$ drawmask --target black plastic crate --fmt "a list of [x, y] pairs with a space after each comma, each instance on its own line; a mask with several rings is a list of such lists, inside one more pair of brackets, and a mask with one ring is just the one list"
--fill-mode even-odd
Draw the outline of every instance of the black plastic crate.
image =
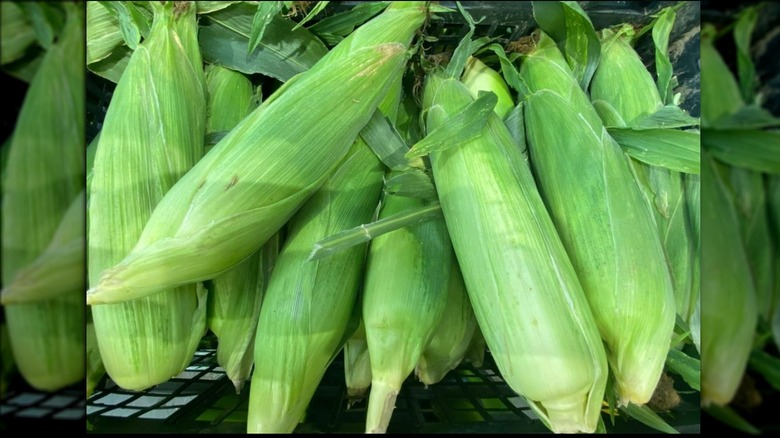
[[[195, 355], [191, 364], [182, 374], [158, 386], [139, 392], [125, 390], [117, 386], [105, 375], [87, 403], [88, 431], [92, 433], [245, 433], [250, 385], [248, 380], [240, 395], [236, 394], [232, 383], [216, 362], [216, 349], [202, 347]], [[464, 362], [438, 383], [427, 387], [412, 377], [407, 379], [399, 393], [387, 433], [550, 433], [522, 397], [518, 396], [504, 381], [488, 352], [481, 368]], [[305, 420], [296, 427], [295, 433], [364, 433], [367, 399], [359, 401], [347, 395], [342, 355], [339, 355], [327, 370], [311, 401]], [[674, 384], [684, 401], [671, 413], [660, 415], [681, 433], [700, 433], [699, 393], [688, 389], [687, 385], [678, 381]], [[613, 426], [605, 413], [604, 418], [608, 433], [651, 433], [655, 431], [635, 420], [620, 415]]]

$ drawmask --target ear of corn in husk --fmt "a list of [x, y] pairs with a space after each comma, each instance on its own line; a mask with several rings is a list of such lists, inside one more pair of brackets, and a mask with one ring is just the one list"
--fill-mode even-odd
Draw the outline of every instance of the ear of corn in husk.
[[86, 398], [91, 397], [96, 387], [105, 374], [105, 368], [102, 361], [97, 343], [94, 325], [93, 321], [88, 321], [86, 325], [86, 349], [85, 353], [86, 357]]
[[695, 315], [700, 315], [701, 305], [701, 205], [700, 175], [685, 174], [684, 179], [684, 186], [686, 202], [686, 216], [688, 220], [691, 240], [693, 249], [693, 259], [691, 277], [691, 288], [689, 306], [689, 315], [685, 321], [691, 331], [691, 337], [697, 351], [701, 352], [701, 333], [700, 318]]
[[[205, 87], [201, 60], [197, 49], [196, 24], [194, 3], [152, 3], [155, 15], [149, 36], [134, 52], [114, 92], [108, 108], [95, 155], [89, 198], [88, 265], [90, 286], [97, 284], [100, 273], [126, 256], [140, 235], [154, 208], [173, 185], [202, 155], [205, 130]], [[206, 328], [206, 292], [202, 285], [193, 283], [152, 296], [117, 304], [91, 306], [99, 349], [106, 371], [115, 383], [124, 389], [141, 390], [168, 380], [187, 367]]]
[[253, 349], [258, 318], [264, 294], [279, 250], [280, 240], [277, 233], [259, 250], [244, 261], [212, 280], [212, 285], [208, 295], [207, 326], [218, 337], [217, 354], [217, 362], [223, 368], [235, 387], [236, 393], [240, 393], [245, 381], [250, 377], [253, 363]]
[[[626, 157], [634, 177], [646, 200], [653, 215], [663, 247], [673, 286], [677, 313], [686, 321], [690, 319], [692, 295], [691, 278], [694, 260], [693, 247], [685, 208], [686, 204], [682, 173], [658, 166], [654, 166]], [[590, 86], [591, 101], [611, 106], [627, 126], [634, 126], [635, 121], [660, 109], [663, 103], [653, 78], [637, 53], [628, 42], [628, 38], [633, 34], [630, 26], [625, 26], [616, 32], [608, 29], [601, 31], [601, 57]]]
[[[274, 234], [317, 189], [345, 156], [358, 133], [368, 121], [393, 79], [402, 73], [408, 47], [417, 29], [425, 19], [426, 9], [422, 2], [398, 2], [392, 4], [380, 15], [358, 28], [309, 70], [291, 80], [237, 126], [171, 189], [155, 210], [133, 250], [124, 260], [105, 270], [88, 293], [88, 302], [95, 303], [118, 301], [152, 294], [173, 286], [211, 278], [243, 260]], [[295, 111], [302, 106], [311, 111]]]
[[470, 56], [467, 61], [461, 80], [470, 91], [475, 99], [479, 96], [479, 91], [491, 91], [497, 96], [498, 100], [494, 110], [503, 120], [515, 105], [508, 87], [498, 72], [490, 68], [476, 57]]
[[[343, 162], [313, 197], [308, 200], [290, 222], [287, 237], [270, 280], [257, 325], [254, 350], [255, 367], [252, 375], [247, 426], [248, 433], [291, 433], [303, 415], [328, 366], [351, 334], [347, 331], [353, 316], [365, 258], [365, 245], [359, 245], [319, 260], [307, 261], [313, 245], [324, 237], [369, 222], [378, 204], [382, 182], [383, 165], [362, 139], [358, 138]], [[399, 74], [379, 107], [393, 119], [399, 102], [401, 78]]]
[[[211, 287], [208, 294], [207, 326], [218, 337], [217, 354], [217, 361], [234, 385], [238, 394], [250, 375], [253, 363], [253, 347], [258, 317], [262, 300], [280, 245], [278, 233], [272, 237], [263, 247], [229, 270], [211, 280]], [[254, 93], [251, 82], [243, 74], [215, 65], [209, 65], [206, 69], [205, 76], [208, 93], [206, 133], [229, 131], [253, 110]]]
[[486, 347], [486, 342], [478, 323], [475, 330], [464, 357], [464, 361], [471, 363], [474, 367], [479, 368], [483, 366]]
[[[361, 317], [358, 327], [352, 335], [346, 342], [343, 349], [344, 355], [345, 382], [348, 396], [353, 399], [363, 399], [371, 384], [371, 374], [370, 359], [366, 337], [365, 325]], [[354, 402], [355, 401], [350, 401], [350, 405]]]
[[584, 289], [607, 351], [607, 357], [614, 375], [620, 405], [643, 404], [650, 399], [662, 372], [675, 322], [675, 307], [673, 290], [663, 248], [650, 211], [633, 179], [622, 150], [608, 134], [596, 112], [574, 77], [553, 40], [541, 31], [537, 45], [523, 57], [520, 75], [531, 93], [525, 101], [525, 117], [531, 161], [543, 197]]
[[[608, 372], [604, 348], [577, 276], [540, 197], [530, 171], [507, 129], [497, 115], [491, 114], [478, 137], [465, 143], [431, 154], [433, 173], [446, 223], [480, 329], [502, 376], [512, 389], [527, 399], [549, 428], [556, 432], [592, 432], [596, 430]], [[423, 102], [428, 132], [445, 125], [452, 116], [473, 101], [468, 89], [456, 79], [449, 79], [438, 73], [427, 74]]]
[[701, 339], [701, 387], [702, 405], [726, 405], [733, 399], [744, 373], [752, 346], [758, 316], [754, 285], [733, 199], [723, 175], [725, 169], [708, 154], [705, 147], [702, 151], [701, 236], [702, 247], [701, 260], [702, 277], [701, 284], [701, 330], [704, 335]]
[[441, 320], [432, 338], [423, 352], [415, 369], [415, 374], [419, 380], [427, 386], [437, 383], [443, 379], [448, 372], [456, 368], [464, 358], [469, 347], [477, 326], [476, 319], [457, 263], [452, 263], [448, 286], [447, 303]]
[[[443, 316], [446, 305], [451, 264], [455, 261], [443, 219], [435, 219], [430, 221], [402, 228], [374, 238], [370, 244], [365, 273], [363, 297], [363, 315], [369, 352], [372, 378], [366, 423], [366, 433], [385, 433], [391, 418], [397, 396], [405, 379], [412, 373], [422, 354], [432, 338]], [[385, 195], [380, 218], [423, 206], [425, 202], [417, 198]]]
[[[13, 285], [17, 276], [45, 253], [78, 193], [83, 190], [84, 174], [84, 125], [83, 12], [77, 5], [66, 5], [66, 23], [56, 42], [48, 48], [30, 84], [15, 126], [4, 177], [2, 217], [2, 283], [7, 286]], [[13, 356], [20, 374], [32, 387], [44, 391], [54, 391], [84, 379], [84, 310], [81, 288], [67, 289], [55, 283], [56, 290], [19, 293], [25, 301], [14, 304], [9, 300], [4, 309]], [[26, 278], [27, 285], [45, 278]], [[82, 262], [80, 269], [82, 279], [84, 270]], [[36, 276], [49, 275], [39, 271]]]
[[773, 301], [774, 293], [773, 289], [776, 275], [776, 248], [770, 243], [771, 235], [768, 211], [767, 195], [764, 184], [764, 177], [762, 173], [748, 169], [731, 167], [725, 178], [730, 184], [730, 190], [734, 196], [734, 204], [738, 222], [740, 226], [745, 249], [753, 280], [759, 317], [765, 322], [769, 322], [774, 305]]
[[228, 131], [234, 127], [257, 107], [259, 102], [254, 97], [254, 89], [248, 78], [241, 73], [216, 65], [207, 65], [205, 72], [205, 77], [208, 95], [206, 133]]

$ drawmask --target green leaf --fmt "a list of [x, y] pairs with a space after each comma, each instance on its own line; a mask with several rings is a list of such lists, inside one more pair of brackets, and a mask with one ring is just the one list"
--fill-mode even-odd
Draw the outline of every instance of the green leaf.
[[533, 8], [534, 16], [540, 28], [554, 40], [563, 53], [569, 66], [574, 73], [582, 89], [586, 91], [600, 60], [600, 42], [590, 19], [578, 3], [573, 1], [553, 2], [543, 2], [533, 1]]
[[118, 22], [119, 28], [125, 43], [131, 50], [135, 50], [140, 42], [142, 37], [147, 37], [150, 29], [149, 24], [149, 18], [142, 13], [130, 2], [99, 1], [98, 3], [104, 7]]
[[323, 40], [327, 45], [334, 46], [353, 31], [358, 26], [364, 23], [385, 9], [389, 4], [389, 2], [365, 2], [357, 5], [348, 11], [343, 12], [324, 18], [308, 28], [309, 30]]
[[656, 73], [657, 79], [657, 86], [662, 102], [669, 104], [673, 103], [673, 97], [671, 80], [673, 75], [672, 65], [668, 55], [668, 50], [669, 38], [676, 16], [675, 11], [671, 8], [666, 8], [659, 13], [654, 23], [652, 30], [652, 35], [655, 48]]
[[199, 36], [199, 42], [204, 61], [218, 65], [247, 74], [261, 73], [284, 82], [293, 76], [309, 69], [327, 53], [327, 47], [304, 27], [292, 32], [295, 23], [279, 15], [275, 17], [266, 27], [257, 48], [249, 55], [245, 51], [253, 28], [252, 24], [256, 10], [253, 6], [243, 3], [238, 3], [226, 8], [201, 17]]
[[702, 137], [702, 145], [715, 157], [719, 160], [730, 165], [767, 173], [780, 174], [780, 134], [761, 130], [706, 130]]
[[437, 199], [437, 194], [430, 175], [421, 169], [410, 169], [396, 174], [385, 181], [385, 193], [389, 195], [394, 195], [410, 197], [426, 200], [432, 200]]
[[596, 100], [591, 103], [604, 124], [605, 128], [623, 128], [628, 126], [616, 109], [609, 102], [602, 100]]
[[524, 102], [521, 102], [515, 106], [513, 110], [509, 112], [504, 120], [504, 124], [508, 129], [515, 143], [527, 158], [527, 146], [524, 127]]
[[456, 5], [469, 26], [469, 30], [459, 43], [454, 52], [446, 69], [446, 73], [453, 78], [460, 78], [462, 74], [469, 56], [477, 49], [472, 43], [472, 39], [475, 29], [475, 22], [471, 16], [462, 6], [460, 2], [456, 2]]
[[679, 434], [679, 432], [662, 419], [662, 418], [646, 405], [638, 406], [634, 404], [630, 404], [620, 410], [631, 417], [652, 428], [665, 433], [674, 434]]
[[3, 71], [11, 76], [29, 84], [32, 80], [44, 56], [45, 52], [41, 47], [36, 45], [27, 50], [22, 58], [14, 61], [8, 64], [3, 65]]
[[102, 4], [104, 2], [93, 1], [87, 2], [86, 43], [86, 61], [87, 65], [97, 62], [111, 55], [112, 51], [119, 46], [123, 44], [123, 38], [122, 33], [119, 28], [119, 23], [116, 14]]
[[679, 128], [696, 126], [700, 126], [700, 120], [691, 116], [679, 107], [672, 105], [667, 105], [660, 108], [654, 113], [635, 119], [631, 124], [633, 129], [641, 130], [642, 129], [667, 128]]
[[751, 104], [741, 106], [734, 112], [721, 117], [713, 124], [712, 128], [720, 130], [726, 129], [758, 129], [776, 127], [780, 126], [780, 118], [776, 118], [768, 111], [755, 104]]
[[520, 97], [530, 95], [530, 92], [521, 79], [518, 71], [513, 62], [513, 60], [508, 57], [503, 48], [498, 44], [492, 44], [483, 49], [494, 52], [497, 56], [501, 65], [501, 72], [504, 79], [508, 85], [520, 93]]
[[497, 96], [491, 92], [480, 93], [480, 97], [468, 105], [462, 110], [450, 118], [446, 124], [438, 127], [424, 138], [413, 146], [410, 151], [406, 153], [406, 158], [418, 158], [426, 155], [434, 151], [441, 151], [467, 142], [479, 136], [483, 127], [497, 102]]
[[768, 383], [776, 390], [780, 391], [780, 358], [771, 355], [764, 351], [758, 350], [753, 350], [749, 360], [749, 364], [751, 368], [761, 374]]
[[109, 56], [99, 61], [87, 66], [88, 69], [99, 76], [100, 76], [117, 84], [128, 63], [133, 52], [130, 48], [125, 45], [121, 45], [113, 50]]
[[608, 132], [629, 156], [645, 163], [681, 172], [699, 174], [700, 170], [700, 135], [698, 131], [686, 131], [671, 129], [654, 129], [636, 130], [628, 128], [609, 128]]
[[698, 391], [701, 391], [701, 369], [700, 360], [691, 357], [679, 350], [672, 348], [669, 351], [666, 361], [667, 368], [672, 372], [681, 376], [686, 383], [692, 388]]
[[1, 22], [0, 27], [0, 64], [5, 65], [22, 58], [29, 47], [35, 42], [36, 38], [35, 30], [27, 18], [20, 6], [13, 2], [1, 2], [0, 7], [2, 10], [0, 17]]
[[761, 434], [761, 431], [751, 424], [734, 410], [727, 406], [720, 406], [713, 404], [704, 408], [705, 412], [721, 422], [731, 427], [744, 433], [755, 435]]
[[311, 261], [332, 255], [340, 251], [368, 241], [383, 234], [411, 225], [442, 217], [441, 207], [437, 201], [427, 206], [414, 210], [405, 211], [352, 229], [346, 230], [328, 237], [314, 244], [312, 251], [307, 261]]
[[743, 9], [740, 13], [734, 28], [734, 40], [736, 44], [737, 52], [737, 62], [738, 76], [744, 101], [748, 103], [753, 102], [755, 96], [756, 80], [756, 75], [755, 66], [751, 58], [750, 48], [751, 42], [751, 36], [753, 32], [758, 18], [759, 8], [754, 6]]
[[406, 143], [388, 118], [377, 108], [369, 122], [361, 131], [359, 135], [385, 165], [391, 169], [400, 170], [406, 169], [413, 165], [410, 162], [405, 156], [409, 149]]
[[39, 44], [45, 49], [49, 49], [56, 36], [62, 28], [64, 23], [64, 14], [54, 6], [43, 2], [17, 2], [16, 4], [23, 9], [35, 32], [36, 38]]
[[271, 21], [278, 15], [282, 8], [282, 2], [278, 1], [271, 1], [267, 2], [259, 2], [252, 23], [251, 33], [249, 39], [247, 47], [247, 54], [251, 53], [255, 50], [262, 39], [266, 28]]
[[293, 31], [301, 27], [313, 18], [323, 10], [328, 5], [329, 1], [319, 1], [315, 7], [310, 11], [306, 15], [294, 28]]
[[221, 10], [231, 5], [236, 3], [240, 3], [240, 1], [196, 1], [197, 14], [206, 14]]

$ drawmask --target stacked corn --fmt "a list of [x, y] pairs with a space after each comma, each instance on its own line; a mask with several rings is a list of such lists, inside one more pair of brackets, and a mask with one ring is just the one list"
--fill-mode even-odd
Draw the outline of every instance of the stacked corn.
[[[149, 219], [143, 232], [125, 258], [95, 273], [100, 279], [92, 283], [87, 298], [88, 303], [97, 304], [142, 297], [176, 286], [212, 278], [241, 261], [267, 241], [324, 182], [327, 177], [344, 158], [358, 133], [368, 121], [393, 78], [401, 73], [406, 59], [406, 51], [416, 29], [422, 24], [427, 10], [422, 3], [399, 3], [391, 5], [379, 16], [359, 28], [326, 55], [312, 68], [289, 81], [231, 131], [168, 192]], [[301, 107], [310, 107], [315, 101], [318, 111], [296, 112]], [[311, 96], [314, 89], [321, 90], [319, 96]], [[302, 117], [290, 117], [294, 112]]]

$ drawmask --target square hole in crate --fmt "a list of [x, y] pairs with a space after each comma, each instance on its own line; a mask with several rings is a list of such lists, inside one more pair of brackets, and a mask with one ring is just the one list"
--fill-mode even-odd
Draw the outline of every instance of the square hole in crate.
[[165, 399], [163, 398], [165, 397], [157, 396], [144, 395], [140, 397], [127, 404], [127, 406], [138, 407], [151, 407]]
[[58, 412], [53, 415], [53, 418], [57, 419], [68, 420], [76, 420], [84, 417], [85, 411], [82, 409], [70, 408], [72, 409], [66, 409]]
[[139, 416], [139, 418], [150, 419], [165, 419], [169, 417], [175, 413], [179, 408], [154, 409], [149, 411]]
[[115, 406], [119, 405], [123, 403], [134, 396], [127, 394], [111, 393], [93, 401], [102, 405]]
[[20, 409], [16, 414], [17, 417], [34, 418], [41, 418], [49, 414], [54, 411], [52, 409], [48, 409], [36, 407], [30, 407], [28, 408]]
[[19, 395], [7, 400], [7, 403], [19, 406], [30, 406], [35, 404], [39, 402], [45, 398], [45, 395], [41, 394], [27, 393], [23, 393]]
[[138, 413], [141, 409], [127, 408], [116, 408], [107, 410], [101, 414], [102, 416], [115, 417], [126, 418], [134, 414]]
[[191, 395], [187, 396], [181, 396], [175, 397], [163, 404], [162, 406], [166, 407], [177, 406], [183, 406], [187, 404], [193, 400], [198, 396], [196, 395]]
[[68, 406], [76, 400], [74, 397], [55, 395], [41, 403], [41, 406], [56, 408], [62, 408]]

